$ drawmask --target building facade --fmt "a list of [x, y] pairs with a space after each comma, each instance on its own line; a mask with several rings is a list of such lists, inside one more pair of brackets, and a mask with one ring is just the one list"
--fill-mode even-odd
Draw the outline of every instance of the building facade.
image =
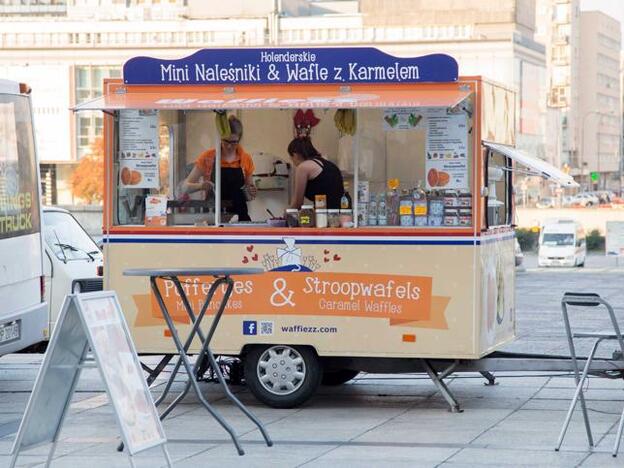
[[405, 56], [439, 52], [447, 53], [458, 59], [461, 75], [481, 75], [514, 88], [518, 94], [516, 122], [519, 146], [539, 157], [546, 158], [547, 110], [547, 48], [535, 39], [536, 15], [535, 0], [500, 0], [494, 3], [475, 0], [360, 0], [333, 1], [271, 0], [217, 2], [212, 0], [0, 0], [0, 76], [25, 81], [31, 85], [47, 203], [69, 204], [74, 202], [67, 181], [78, 160], [90, 152], [94, 141], [102, 133], [102, 119], [98, 113], [71, 113], [72, 105], [100, 96], [102, 78], [120, 76], [122, 63], [132, 56], [143, 55], [177, 58], [206, 47], [237, 47], [373, 45], [390, 53]]
[[581, 143], [580, 154], [584, 174], [583, 183], [592, 189], [613, 188], [619, 187], [621, 125], [621, 94], [620, 73], [621, 27], [618, 21], [600, 11], [582, 11], [581, 16], [581, 35], [583, 39], [580, 49], [580, 81], [581, 89], [579, 115], [582, 120], [579, 138]]

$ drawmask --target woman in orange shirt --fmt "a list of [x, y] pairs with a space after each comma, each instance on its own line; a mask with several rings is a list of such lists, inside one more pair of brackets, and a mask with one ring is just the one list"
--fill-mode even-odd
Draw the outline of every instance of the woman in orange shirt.
[[[232, 213], [237, 214], [239, 221], [251, 221], [248, 213], [246, 191], [251, 199], [255, 198], [257, 191], [252, 179], [254, 168], [252, 157], [239, 145], [243, 132], [242, 122], [234, 116], [230, 116], [228, 120], [230, 128], [230, 136], [221, 140], [221, 194], [222, 206]], [[212, 175], [216, 154], [215, 148], [202, 152], [197, 159], [194, 167], [185, 182], [185, 188], [188, 193], [199, 190], [204, 190], [208, 193], [215, 190]], [[203, 182], [199, 181], [203, 176]]]

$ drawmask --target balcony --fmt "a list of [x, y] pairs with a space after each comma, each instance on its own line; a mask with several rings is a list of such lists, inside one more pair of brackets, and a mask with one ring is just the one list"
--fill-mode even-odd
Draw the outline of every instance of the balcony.
[[0, 16], [67, 16], [67, 5], [46, 5], [42, 4], [34, 5], [36, 4], [26, 5], [4, 5], [0, 4]]

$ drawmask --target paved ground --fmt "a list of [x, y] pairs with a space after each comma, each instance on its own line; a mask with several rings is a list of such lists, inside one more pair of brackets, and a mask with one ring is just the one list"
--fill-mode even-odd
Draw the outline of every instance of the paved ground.
[[[238, 457], [225, 434], [192, 398], [187, 399], [163, 425], [169, 439], [169, 449], [177, 467], [218, 466], [389, 466], [429, 467], [496, 466], [624, 466], [624, 452], [617, 460], [610, 456], [618, 416], [624, 404], [624, 386], [621, 381], [590, 379], [587, 395], [597, 448], [589, 452], [580, 416], [575, 416], [562, 452], [556, 454], [553, 449], [573, 388], [573, 380], [567, 375], [528, 373], [524, 375], [502, 373], [497, 375], [499, 385], [487, 387], [478, 375], [467, 375], [451, 379], [450, 386], [466, 411], [453, 415], [431, 383], [420, 375], [361, 375], [354, 381], [337, 389], [324, 388], [316, 397], [302, 408], [287, 410], [270, 409], [257, 404], [244, 387], [234, 387], [238, 394], [266, 424], [277, 445], [271, 448], [263, 446], [258, 431], [222, 397], [213, 384], [202, 384], [208, 397], [242, 435], [247, 455]], [[597, 291], [617, 306], [619, 315], [624, 315], [624, 268], [616, 268], [601, 257], [590, 257], [585, 269], [537, 270], [531, 256], [525, 259], [526, 270], [518, 274], [518, 324], [519, 340], [507, 348], [512, 351], [565, 353], [566, 349], [560, 316], [559, 301], [563, 292], [569, 290]], [[63, 430], [54, 467], [128, 467], [128, 458], [114, 451], [118, 438], [114, 419], [96, 373], [85, 373]], [[40, 358], [32, 355], [11, 355], [0, 360], [0, 466], [7, 466], [13, 437], [33, 384]], [[21, 456], [19, 466], [42, 466], [48, 447], [41, 447]], [[157, 449], [135, 456], [137, 466], [153, 467], [165, 465]], [[584, 329], [601, 329], [607, 324], [602, 318], [585, 316], [576, 322]]]

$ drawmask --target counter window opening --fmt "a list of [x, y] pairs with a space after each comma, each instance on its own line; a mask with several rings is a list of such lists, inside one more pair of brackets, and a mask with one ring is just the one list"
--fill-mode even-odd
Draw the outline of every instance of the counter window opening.
[[484, 151], [484, 157], [485, 203], [487, 208], [484, 212], [484, 223], [485, 229], [506, 226], [511, 226], [513, 223], [513, 173], [512, 162], [510, 158], [496, 151], [486, 148]]
[[[150, 225], [147, 220], [160, 210], [161, 226], [205, 227], [210, 226], [285, 226], [269, 214], [281, 219], [294, 200], [297, 165], [286, 149], [297, 134], [293, 122], [297, 109], [239, 109], [227, 111], [228, 116], [237, 118], [242, 124], [242, 135], [233, 139], [221, 138], [214, 110], [143, 110], [126, 109], [115, 112], [115, 141], [113, 205], [115, 225]], [[348, 200], [348, 206], [335, 207], [349, 212], [354, 225], [361, 228], [391, 227], [444, 228], [472, 228], [472, 197], [474, 186], [472, 96], [455, 107], [361, 108], [339, 113], [337, 109], [313, 109], [319, 122], [310, 131], [311, 142], [322, 156], [338, 168]], [[229, 197], [246, 183], [249, 170], [255, 195], [245, 198], [249, 219], [242, 219]], [[234, 147], [251, 158], [251, 164], [233, 162], [223, 152]], [[145, 148], [152, 138], [154, 151], [149, 154], [133, 153], [133, 146]], [[314, 205], [317, 200], [304, 199], [303, 205]]]

